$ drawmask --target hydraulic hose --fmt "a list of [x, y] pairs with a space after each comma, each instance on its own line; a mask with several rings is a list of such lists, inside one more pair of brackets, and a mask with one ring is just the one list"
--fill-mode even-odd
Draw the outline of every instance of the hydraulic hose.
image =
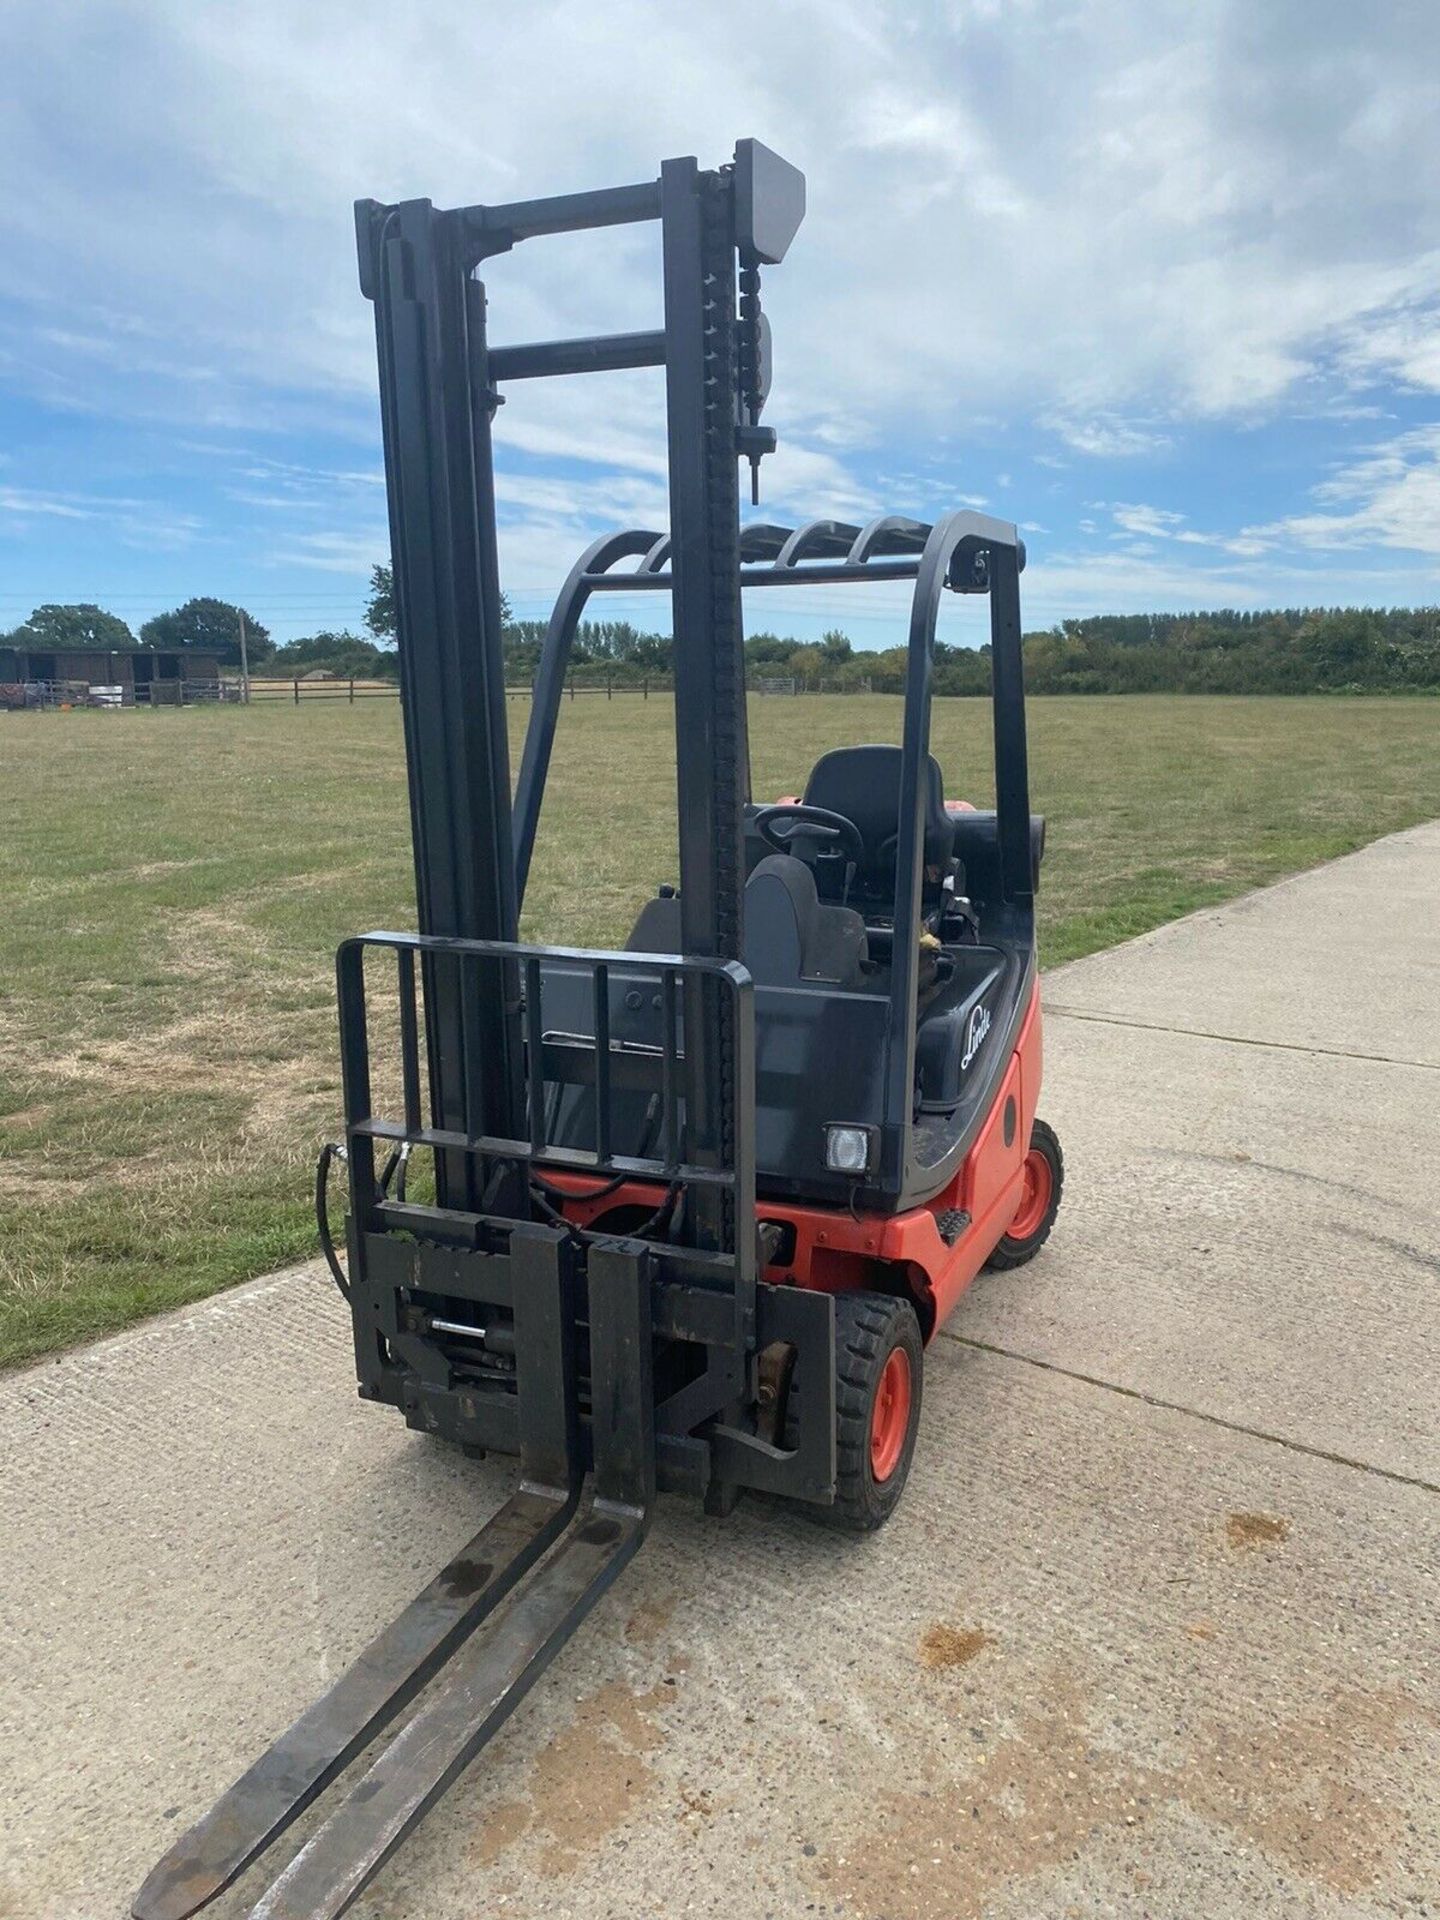
[[322, 1148], [317, 1161], [315, 1183], [315, 1207], [318, 1231], [322, 1251], [334, 1283], [347, 1303], [351, 1301], [351, 1289], [344, 1269], [340, 1263], [329, 1224], [328, 1201], [328, 1179], [332, 1162], [337, 1159], [343, 1161], [348, 1158], [345, 1147], [338, 1142], [327, 1142]]

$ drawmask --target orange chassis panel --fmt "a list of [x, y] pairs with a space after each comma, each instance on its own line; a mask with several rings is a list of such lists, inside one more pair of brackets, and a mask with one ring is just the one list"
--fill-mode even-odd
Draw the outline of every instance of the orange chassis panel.
[[[1009, 1066], [984, 1125], [954, 1180], [926, 1204], [894, 1215], [870, 1215], [764, 1199], [757, 1206], [761, 1218], [789, 1223], [796, 1233], [793, 1257], [782, 1265], [765, 1268], [761, 1277], [772, 1284], [792, 1284], [836, 1293], [876, 1286], [875, 1266], [899, 1269], [919, 1311], [926, 1340], [944, 1323], [1014, 1218], [1023, 1191], [1022, 1171], [1038, 1101], [1042, 1069], [1042, 1026], [1038, 982], [1024, 1017]], [[588, 1197], [598, 1183], [592, 1177], [546, 1169], [547, 1183], [570, 1196], [562, 1203], [565, 1216], [585, 1228], [622, 1208], [658, 1206], [665, 1190], [654, 1182], [630, 1182], [596, 1200]], [[938, 1219], [954, 1209], [968, 1214], [971, 1222], [951, 1246], [939, 1232]]]

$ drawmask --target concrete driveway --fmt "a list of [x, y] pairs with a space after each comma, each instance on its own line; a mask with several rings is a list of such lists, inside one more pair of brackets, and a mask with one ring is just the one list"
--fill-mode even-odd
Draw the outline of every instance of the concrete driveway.
[[[1067, 1148], [1067, 1199], [1052, 1244], [1029, 1270], [984, 1278], [930, 1351], [921, 1449], [902, 1513], [874, 1540], [845, 1541], [755, 1500], [722, 1525], [667, 1501], [648, 1546], [502, 1734], [353, 1910], [361, 1916], [886, 1916], [1340, 1917], [1440, 1912], [1440, 823], [1048, 976], [1046, 1112]], [[475, 1529], [511, 1486], [503, 1463], [469, 1464], [353, 1398], [344, 1309], [312, 1270], [263, 1281], [0, 1384], [4, 1545], [0, 1917], [112, 1920], [160, 1851]], [[261, 1888], [254, 1875], [211, 1911], [242, 1914]]]

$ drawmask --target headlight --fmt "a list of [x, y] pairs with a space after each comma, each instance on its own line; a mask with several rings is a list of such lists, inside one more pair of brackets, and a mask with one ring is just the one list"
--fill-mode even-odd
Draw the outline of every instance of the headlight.
[[833, 1124], [826, 1127], [826, 1164], [828, 1169], [850, 1175], [861, 1175], [869, 1170], [873, 1147], [879, 1130], [865, 1125]]

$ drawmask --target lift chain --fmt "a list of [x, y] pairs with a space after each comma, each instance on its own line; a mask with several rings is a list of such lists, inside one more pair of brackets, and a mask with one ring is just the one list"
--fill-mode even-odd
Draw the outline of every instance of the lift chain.
[[759, 423], [765, 397], [762, 387], [762, 320], [760, 270], [758, 263], [742, 256], [739, 273], [739, 389], [741, 420], [737, 441], [750, 467], [752, 505], [758, 505], [760, 496], [760, 462], [763, 452], [774, 447], [774, 435], [761, 429]]
[[742, 259], [739, 271], [739, 330], [738, 334], [740, 399], [747, 425], [757, 424], [763, 403], [760, 387], [760, 334], [761, 300], [760, 270], [758, 264], [748, 264]]
[[[717, 903], [717, 955], [739, 960], [742, 946], [742, 817], [748, 761], [739, 578], [739, 497], [735, 442], [737, 379], [734, 213], [731, 175], [727, 171], [702, 178], [702, 256], [704, 280], [705, 439], [710, 531], [712, 632], [727, 639], [715, 647], [712, 704], [715, 744], [715, 798], [714, 897]], [[727, 996], [717, 996], [722, 1136], [719, 1145], [727, 1165], [734, 1156], [733, 1018]], [[728, 1218], [726, 1239], [733, 1246], [736, 1222]]]

